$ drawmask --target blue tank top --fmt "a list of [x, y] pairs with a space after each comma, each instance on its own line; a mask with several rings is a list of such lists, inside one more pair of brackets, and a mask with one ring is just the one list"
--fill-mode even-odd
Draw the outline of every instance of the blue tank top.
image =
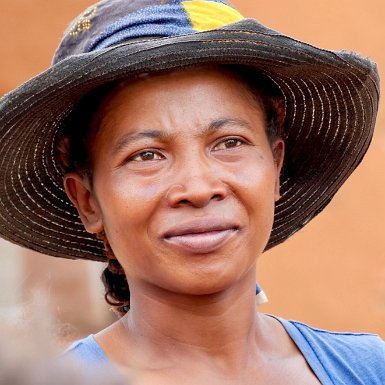
[[[288, 321], [278, 317], [272, 316], [279, 321], [302, 353], [310, 367], [323, 385], [385, 385], [385, 343], [377, 335], [366, 334], [331, 332], [311, 327], [305, 324], [295, 321]], [[92, 367], [96, 365], [111, 365], [107, 357], [91, 334], [87, 338], [74, 342], [65, 353], [72, 355], [86, 367]]]

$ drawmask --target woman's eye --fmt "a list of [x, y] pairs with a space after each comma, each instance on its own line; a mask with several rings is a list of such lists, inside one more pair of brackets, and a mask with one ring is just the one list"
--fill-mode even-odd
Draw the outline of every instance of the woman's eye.
[[215, 146], [215, 150], [223, 150], [241, 146], [243, 143], [244, 145], [244, 141], [234, 138], [229, 138], [231, 139], [227, 139], [221, 142]]
[[144, 151], [135, 155], [128, 160], [133, 161], [142, 162], [145, 161], [152, 161], [164, 159], [164, 157], [160, 154], [154, 151]]

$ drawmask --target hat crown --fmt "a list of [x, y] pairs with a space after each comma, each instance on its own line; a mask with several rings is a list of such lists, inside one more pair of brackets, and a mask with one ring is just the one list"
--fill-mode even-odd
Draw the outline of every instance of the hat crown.
[[53, 65], [70, 56], [94, 51], [113, 46], [124, 42], [147, 38], [166, 37], [189, 34], [217, 28], [243, 19], [242, 15], [226, 0], [103, 0], [89, 7], [78, 16], [68, 27], [53, 59]]

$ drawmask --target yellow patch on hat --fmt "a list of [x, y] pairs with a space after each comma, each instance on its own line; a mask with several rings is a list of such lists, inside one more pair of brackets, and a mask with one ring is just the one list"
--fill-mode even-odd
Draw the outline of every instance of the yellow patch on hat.
[[190, 18], [190, 21], [194, 30], [201, 32], [210, 30], [224, 26], [244, 19], [244, 17], [236, 10], [224, 4], [207, 1], [183, 1], [181, 4]]

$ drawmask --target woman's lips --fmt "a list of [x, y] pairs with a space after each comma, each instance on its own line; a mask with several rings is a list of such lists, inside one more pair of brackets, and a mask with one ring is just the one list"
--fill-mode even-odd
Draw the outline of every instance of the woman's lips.
[[188, 252], [199, 254], [204, 254], [212, 252], [220, 248], [238, 233], [239, 229], [237, 226], [231, 225], [224, 225], [223, 223], [220, 225], [211, 225], [199, 223], [201, 224], [189, 225], [183, 225], [176, 229], [165, 234], [163, 238], [167, 243], [182, 249]]

